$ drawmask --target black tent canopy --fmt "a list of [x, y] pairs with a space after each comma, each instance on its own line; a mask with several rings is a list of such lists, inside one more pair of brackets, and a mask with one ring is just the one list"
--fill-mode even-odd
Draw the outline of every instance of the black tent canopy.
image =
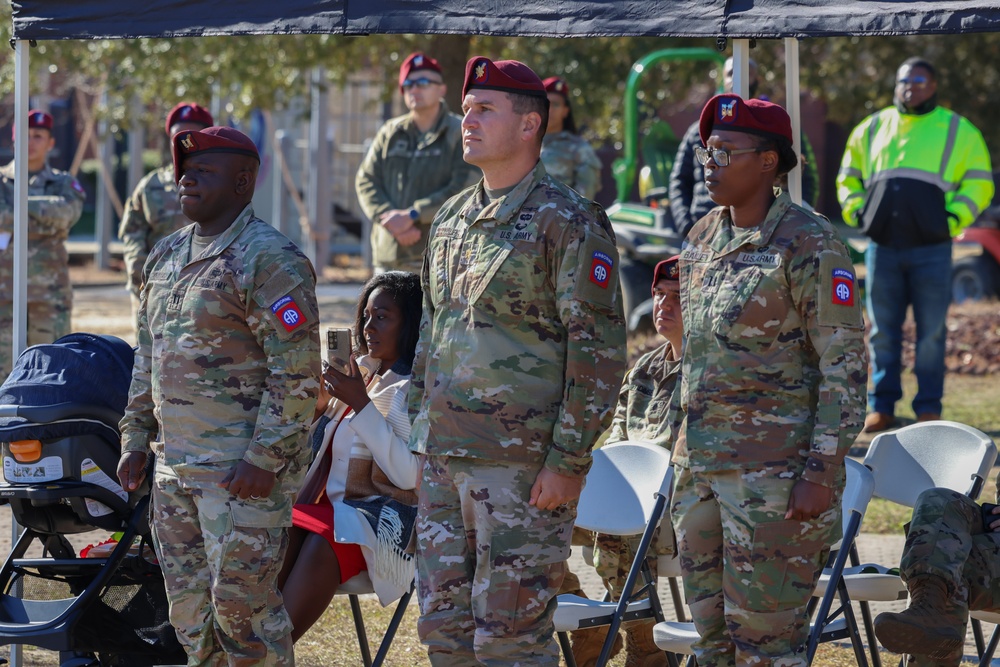
[[846, 35], [898, 35], [997, 31], [1000, 27], [1000, 3], [978, 0], [511, 0], [250, 0], [146, 0], [129, 4], [115, 0], [13, 0], [14, 38], [36, 40], [199, 36], [213, 35], [322, 33], [337, 34], [398, 33], [442, 34], [447, 33], [562, 37], [639, 36], [769, 38]]

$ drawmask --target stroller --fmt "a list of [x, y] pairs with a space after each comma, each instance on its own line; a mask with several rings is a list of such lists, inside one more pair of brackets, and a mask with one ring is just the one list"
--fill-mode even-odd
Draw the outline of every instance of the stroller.
[[[187, 661], [169, 622], [163, 576], [148, 546], [149, 486], [128, 495], [118, 483], [116, 471], [120, 453], [119, 421], [126, 407], [134, 354], [125, 340], [76, 332], [49, 344], [30, 347], [19, 356], [7, 380], [0, 386], [0, 454], [3, 464], [0, 501], [9, 503], [13, 517], [24, 529], [0, 571], [0, 645], [28, 644], [59, 652], [61, 667], [183, 664]], [[79, 558], [66, 536], [97, 529], [120, 533], [118, 545], [104, 558]], [[34, 544], [43, 557], [25, 557]], [[130, 549], [138, 537], [139, 550]]]

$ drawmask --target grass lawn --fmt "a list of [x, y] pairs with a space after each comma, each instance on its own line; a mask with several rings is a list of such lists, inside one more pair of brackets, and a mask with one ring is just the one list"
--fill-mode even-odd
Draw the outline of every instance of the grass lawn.
[[[338, 597], [316, 627], [300, 641], [296, 648], [297, 663], [305, 667], [354, 666], [362, 664], [347, 599]], [[995, 378], [949, 375], [946, 381], [946, 393], [944, 401], [944, 418], [974, 426], [1000, 443], [1000, 397]], [[430, 665], [415, 631], [417, 613], [415, 600], [408, 610], [389, 655], [386, 665], [402, 667]], [[862, 530], [873, 533], [901, 533], [903, 524], [910, 519], [911, 510], [876, 498], [870, 505]], [[814, 665], [826, 667], [856, 665], [852, 649], [826, 643], [820, 647]], [[363, 600], [362, 604], [370, 635], [379, 639], [391, 615], [391, 609], [383, 610], [375, 600]], [[910, 373], [904, 376], [904, 400], [900, 402], [898, 416], [902, 423], [912, 423], [914, 416], [908, 404], [916, 390], [915, 379]], [[980, 498], [992, 500], [996, 495], [996, 481], [991, 474]], [[624, 658], [622, 654], [609, 664], [619, 667], [624, 666]], [[885, 655], [885, 664], [895, 664], [893, 656]]]
[[[355, 667], [362, 665], [347, 596], [337, 596], [320, 622], [296, 646], [297, 664], [303, 667]], [[952, 375], [947, 377], [944, 418], [976, 426], [1000, 443], [1000, 412], [995, 378]], [[408, 609], [385, 664], [392, 667], [409, 667], [430, 665], [416, 633], [417, 607], [414, 600]], [[876, 499], [870, 505], [862, 531], [876, 533], [898, 533], [910, 516], [910, 510]], [[370, 636], [375, 642], [379, 641], [392, 613], [392, 607], [383, 610], [375, 599], [363, 599], [361, 603]], [[820, 647], [814, 665], [826, 667], [841, 667], [855, 664], [853, 653], [849, 648], [827, 644]], [[914, 418], [907, 404], [915, 392], [915, 381], [910, 374], [904, 377], [905, 400], [900, 402], [898, 416], [902, 423], [910, 423]], [[53, 653], [25, 647], [25, 666], [57, 665]], [[996, 481], [990, 476], [981, 498], [992, 500], [996, 494]], [[869, 438], [859, 440], [859, 447], [853, 453], [862, 455]], [[610, 665], [620, 667], [624, 666], [624, 655], [619, 655]], [[885, 664], [895, 664], [893, 656], [885, 655]]]

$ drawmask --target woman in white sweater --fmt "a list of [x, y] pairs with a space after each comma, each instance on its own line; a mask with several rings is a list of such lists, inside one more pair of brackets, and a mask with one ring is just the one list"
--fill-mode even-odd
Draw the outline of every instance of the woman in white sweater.
[[406, 400], [422, 308], [422, 295], [417, 275], [394, 271], [377, 275], [366, 283], [359, 298], [355, 328], [354, 352], [361, 354], [352, 360], [349, 374], [325, 365], [312, 441], [321, 441], [293, 511], [293, 526], [279, 584], [293, 627], [293, 640], [298, 640], [326, 610], [339, 585], [366, 569], [383, 604], [388, 604], [406, 592], [414, 572], [407, 548], [415, 513], [418, 460], [407, 448], [410, 429]]

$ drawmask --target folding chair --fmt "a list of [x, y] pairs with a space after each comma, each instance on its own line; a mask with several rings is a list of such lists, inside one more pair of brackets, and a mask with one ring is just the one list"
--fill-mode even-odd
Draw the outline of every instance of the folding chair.
[[[816, 617], [812, 624], [807, 647], [807, 661], [812, 662], [818, 643], [850, 637], [859, 664], [867, 667], [864, 648], [850, 602], [850, 597], [842, 576], [850, 552], [853, 547], [874, 488], [874, 480], [870, 471], [858, 462], [848, 459], [844, 461], [846, 469], [846, 483], [842, 503], [842, 539], [832, 547], [834, 559], [832, 567], [825, 569], [814, 595], [821, 599]], [[669, 653], [693, 655], [693, 644], [700, 638], [693, 623], [661, 622], [654, 626], [653, 634], [656, 645]], [[839, 597], [840, 605], [833, 610], [834, 597]], [[836, 585], [830, 586], [829, 581], [837, 581]]]
[[[993, 656], [1000, 641], [1000, 613], [980, 611], [971, 611], [970, 616], [973, 623], [974, 636], [978, 654], [980, 658], [979, 667], [990, 667]], [[996, 625], [990, 639], [989, 643], [985, 645], [983, 635], [980, 623], [984, 621]]]
[[[672, 477], [669, 451], [647, 442], [626, 441], [603, 447], [593, 452], [593, 464], [580, 497], [576, 526], [610, 535], [630, 536], [642, 535], [619, 602], [592, 600], [569, 594], [559, 596], [554, 622], [564, 657], [569, 667], [576, 667], [567, 633], [575, 630], [603, 626], [611, 626], [596, 666], [601, 667], [606, 663], [617, 632], [623, 622], [649, 618], [662, 621], [664, 617], [653, 578], [645, 557], [654, 533], [666, 511]], [[643, 584], [636, 589], [636, 582], [641, 576]]]
[[[892, 432], [881, 433], [873, 439], [863, 463], [873, 472], [875, 479], [874, 496], [913, 508], [922, 491], [932, 488], [946, 488], [977, 499], [985, 479], [997, 458], [997, 447], [989, 437], [977, 429], [960, 423], [940, 420], [913, 424]], [[856, 551], [851, 556], [851, 567], [845, 570], [845, 579], [851, 600], [859, 602], [874, 667], [882, 667], [874, 632], [869, 603], [873, 601], [887, 602], [907, 599], [907, 591], [895, 568], [898, 564], [861, 563]]]
[[359, 600], [359, 595], [374, 594], [374, 589], [367, 571], [362, 571], [339, 586], [335, 595], [348, 595], [364, 667], [380, 667], [384, 662], [399, 625], [404, 615], [415, 588], [412, 582], [409, 590], [397, 601], [395, 609], [379, 647], [374, 660], [372, 659], [369, 642]]

